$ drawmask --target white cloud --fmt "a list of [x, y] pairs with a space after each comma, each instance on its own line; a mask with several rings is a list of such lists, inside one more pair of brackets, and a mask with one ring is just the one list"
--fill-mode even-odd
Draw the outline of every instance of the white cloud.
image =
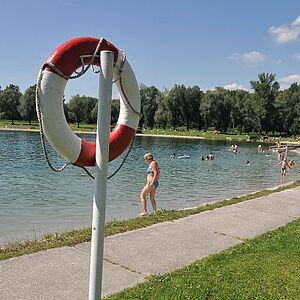
[[295, 59], [299, 61], [300, 61], [300, 52], [298, 53], [297, 53], [292, 57]]
[[295, 21], [294, 21], [289, 25], [284, 25], [286, 24], [277, 27], [272, 25], [269, 29], [269, 31], [273, 36], [276, 41], [281, 44], [287, 43], [295, 40], [298, 38], [300, 31], [300, 16], [298, 16]]
[[241, 54], [239, 53], [234, 53], [229, 56], [229, 59], [236, 60], [240, 61], [247, 64], [251, 64], [264, 61], [266, 57], [266, 55], [260, 52], [256, 51], [252, 51], [250, 52]]
[[293, 74], [291, 75], [290, 75], [283, 77], [278, 80], [280, 84], [280, 86], [282, 90], [289, 88], [291, 84], [296, 82], [296, 83], [300, 84], [300, 74]]
[[295, 19], [297, 20], [293, 21], [291, 25], [294, 26], [300, 26], [300, 15]]
[[247, 91], [248, 90], [241, 85], [236, 83], [230, 83], [232, 84], [228, 84], [224, 86], [224, 89], [229, 90], [243, 90]]
[[248, 53], [243, 54], [243, 59], [247, 62], [253, 63], [258, 62], [264, 61], [266, 56], [263, 54], [257, 51], [253, 51]]
[[278, 27], [272, 26], [269, 30], [270, 33], [274, 35], [273, 36], [278, 43], [283, 44], [297, 39], [298, 36], [300, 31], [300, 28], [294, 27], [296, 28], [288, 28], [288, 27], [284, 25]]

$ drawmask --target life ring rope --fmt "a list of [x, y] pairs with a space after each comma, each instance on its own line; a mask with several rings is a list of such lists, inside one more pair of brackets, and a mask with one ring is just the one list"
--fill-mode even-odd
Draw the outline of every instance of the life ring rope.
[[42, 67], [39, 72], [38, 78], [36, 86], [36, 103], [37, 113], [39, 125], [40, 138], [43, 151], [46, 161], [50, 169], [55, 172], [62, 172], [67, 166], [71, 164], [70, 162], [64, 164], [62, 167], [58, 168], [54, 167], [49, 158], [48, 152], [46, 147], [44, 131], [42, 121], [42, 117], [40, 101], [40, 96], [39, 98], [40, 92], [40, 87], [42, 79], [43, 73], [42, 75], [43, 68], [44, 67]]
[[142, 117], [142, 113], [139, 112], [134, 109], [127, 96], [124, 90], [122, 83], [122, 77], [120, 76], [118, 80], [119, 80], [122, 93], [122, 94], [127, 105], [128, 106], [129, 106], [132, 111], [139, 116], [140, 119]]
[[[97, 56], [97, 54], [99, 51], [100, 47], [104, 40], [105, 39], [101, 38], [100, 39], [93, 54], [92, 53], [91, 58], [86, 66], [85, 65], [81, 55], [81, 58], [80, 56], [81, 64], [81, 68], [82, 68], [80, 72], [77, 72], [75, 69], [75, 74], [77, 75], [69, 76], [67, 75], [62, 72], [53, 64], [49, 62], [45, 62], [43, 66], [42, 65], [42, 70], [43, 70], [47, 67], [49, 67], [59, 75], [67, 80], [70, 79], [75, 79], [80, 77], [85, 74], [88, 70], [93, 64], [94, 61]], [[93, 70], [94, 72], [94, 67]]]
[[[77, 69], [73, 72], [77, 75], [71, 75], [69, 76], [60, 71], [53, 63], [49, 62], [45, 62], [42, 66], [39, 73], [37, 82], [36, 87], [36, 102], [37, 112], [40, 130], [40, 138], [43, 151], [45, 157], [48, 165], [50, 169], [56, 172], [61, 172], [66, 169], [67, 166], [72, 165], [82, 168], [90, 177], [94, 179], [94, 177], [91, 173], [86, 167], [74, 164], [75, 163], [69, 162], [65, 163], [62, 167], [58, 168], [54, 167], [50, 160], [47, 150], [45, 141], [45, 137], [42, 119], [41, 105], [40, 100], [40, 94], [41, 84], [43, 77], [43, 72], [46, 68], [50, 68], [57, 74], [67, 80], [70, 79], [74, 79], [78, 78], [87, 72], [87, 71], [91, 66], [94, 73], [99, 73], [99, 71], [95, 71], [93, 64], [101, 45], [105, 41], [102, 37], [98, 43], [93, 54], [91, 55], [83, 55], [80, 57], [81, 63], [81, 71], [77, 72]], [[126, 56], [125, 52], [121, 50], [122, 56], [122, 60], [121, 64], [117, 68], [119, 72], [119, 76], [112, 83], [119, 81], [120, 89], [122, 95], [121, 99], [123, 99], [125, 105], [129, 107], [132, 111], [140, 117], [143, 115], [134, 109], [127, 96], [123, 87], [122, 80], [122, 69], [126, 61]], [[135, 138], [133, 138], [127, 152], [120, 165], [108, 178], [109, 179], [116, 175], [121, 168], [125, 162], [131, 150]], [[87, 64], [85, 63], [84, 58], [91, 57], [91, 58]]]

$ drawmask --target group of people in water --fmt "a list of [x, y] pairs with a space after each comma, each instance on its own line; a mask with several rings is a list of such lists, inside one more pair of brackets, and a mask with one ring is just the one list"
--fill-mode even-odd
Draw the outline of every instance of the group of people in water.
[[214, 160], [215, 156], [211, 151], [206, 157], [202, 155], [201, 157], [200, 155], [200, 159], [203, 160]]
[[[286, 174], [287, 168], [291, 169], [293, 168], [295, 164], [293, 160], [288, 160], [287, 156], [288, 154], [288, 146], [286, 145], [281, 145], [281, 143], [279, 141], [275, 143], [275, 146], [273, 146], [273, 149], [278, 152], [278, 158], [279, 162], [274, 166], [281, 166], [281, 177], [282, 181], [283, 179]], [[261, 144], [259, 144], [257, 148], [257, 150], [259, 153], [264, 152], [264, 151]]]
[[[148, 215], [147, 206], [147, 202], [146, 197], [149, 196], [153, 211], [153, 214], [157, 212], [155, 196], [157, 187], [159, 186], [158, 180], [160, 175], [160, 171], [157, 163], [154, 159], [153, 154], [149, 152], [144, 155], [144, 160], [149, 164], [146, 171], [147, 175], [147, 181], [140, 195], [140, 198], [142, 207], [142, 211], [139, 216], [144, 216]], [[286, 174], [287, 168], [292, 169], [295, 164], [293, 160], [287, 160], [287, 146], [285, 151], [279, 151], [281, 145], [277, 143], [276, 146], [278, 149], [279, 157], [279, 162], [274, 166], [281, 166], [281, 177], [282, 181]], [[213, 152], [210, 152], [207, 156], [201, 155], [199, 158], [202, 160], [214, 160], [215, 156]], [[236, 154], [238, 153], [238, 147], [236, 144], [232, 144], [229, 150]], [[259, 144], [256, 150], [260, 153], [264, 152], [263, 148], [261, 144]], [[173, 153], [171, 156], [171, 158], [175, 159], [177, 154]], [[190, 158], [190, 156], [186, 155], [179, 157]], [[250, 161], [247, 159], [246, 165], [250, 165]]]
[[[147, 177], [147, 181], [141, 192], [140, 197], [140, 199], [142, 207], [142, 211], [139, 216], [144, 216], [148, 215], [147, 204], [146, 196], [147, 197], [149, 196], [152, 207], [152, 208], [154, 215], [157, 211], [155, 196], [157, 187], [159, 186], [159, 182], [158, 181], [160, 174], [160, 172], [158, 164], [154, 159], [153, 154], [149, 152], [144, 155], [144, 160], [149, 164], [147, 170], [146, 169]], [[211, 151], [207, 156], [208, 157], [200, 156], [201, 160], [212, 160], [214, 159], [214, 155]], [[174, 152], [171, 156], [172, 158], [176, 158], [176, 154]]]
[[281, 175], [282, 179], [286, 174], [287, 168], [292, 169], [294, 166], [294, 161], [292, 160], [288, 160], [287, 157], [287, 151], [283, 152], [279, 152], [279, 162], [275, 165], [277, 166], [281, 165]]
[[[215, 156], [213, 152], [210, 152], [207, 156], [201, 155], [199, 158], [202, 160], [214, 160]], [[190, 156], [186, 154], [182, 155], [177, 157], [178, 158], [180, 159], [185, 158], [190, 158]], [[175, 159], [176, 158], [176, 153], [173, 153], [170, 157], [173, 159]]]

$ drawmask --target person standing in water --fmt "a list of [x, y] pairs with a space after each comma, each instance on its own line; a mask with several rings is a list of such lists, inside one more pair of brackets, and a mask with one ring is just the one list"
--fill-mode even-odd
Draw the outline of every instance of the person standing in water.
[[286, 158], [284, 158], [277, 164], [275, 165], [277, 166], [281, 165], [281, 180], [283, 180], [285, 175], [286, 175], [287, 166], [288, 168], [289, 166]]
[[158, 186], [159, 185], [158, 180], [160, 173], [160, 171], [157, 163], [154, 159], [152, 153], [147, 153], [144, 155], [144, 159], [149, 165], [146, 171], [147, 173], [147, 182], [142, 191], [140, 195], [140, 198], [142, 206], [143, 211], [140, 214], [140, 216], [145, 216], [148, 214], [147, 209], [147, 204], [146, 197], [149, 195], [153, 211], [153, 213], [157, 213], [156, 206], [155, 194]]

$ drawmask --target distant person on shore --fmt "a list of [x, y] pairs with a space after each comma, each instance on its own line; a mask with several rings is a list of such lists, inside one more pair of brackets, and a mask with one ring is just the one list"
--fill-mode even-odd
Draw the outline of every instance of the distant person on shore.
[[155, 194], [158, 186], [159, 185], [158, 180], [160, 173], [160, 171], [157, 163], [154, 159], [152, 153], [147, 153], [144, 155], [144, 159], [149, 165], [146, 171], [147, 173], [147, 182], [142, 191], [140, 195], [140, 198], [142, 206], [143, 211], [140, 214], [140, 216], [145, 216], [148, 214], [147, 209], [147, 204], [146, 197], [149, 195], [153, 211], [153, 213], [157, 213], [156, 206]]

